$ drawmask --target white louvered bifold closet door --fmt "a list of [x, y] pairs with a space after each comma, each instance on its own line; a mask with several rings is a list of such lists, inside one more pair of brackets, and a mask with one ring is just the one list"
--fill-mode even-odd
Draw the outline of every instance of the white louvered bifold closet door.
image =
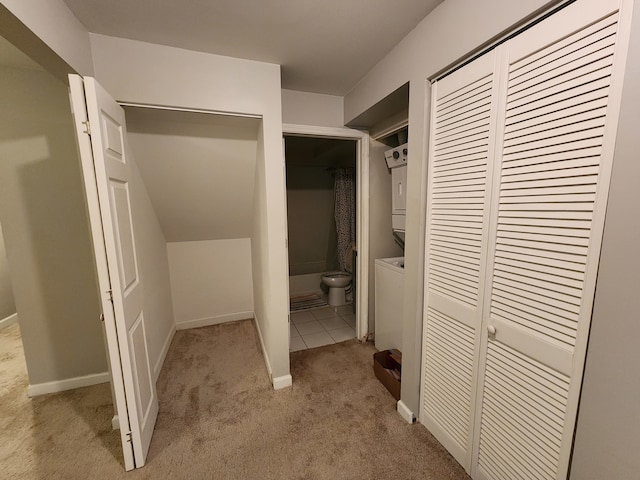
[[420, 420], [476, 480], [565, 479], [567, 475], [583, 371], [602, 237], [633, 0], [578, 0], [432, 85], [431, 128], [428, 175], [422, 380]]
[[433, 86], [432, 99], [434, 107], [432, 115], [431, 159], [429, 173], [428, 218], [425, 311], [426, 318], [423, 347], [423, 369], [421, 421], [469, 472], [470, 467], [477, 364], [481, 318], [488, 235], [488, 191], [495, 137], [496, 87], [494, 80], [494, 53], [477, 60], [461, 74], [455, 73]]
[[600, 0], [573, 4], [503, 45], [506, 104], [498, 121], [498, 157], [493, 188], [487, 300], [483, 309], [487, 327], [481, 349], [479, 409], [476, 427], [476, 478], [496, 480], [513, 479], [565, 479], [567, 474], [591, 314], [608, 187], [618, 107], [610, 105], [618, 22], [617, 3]]

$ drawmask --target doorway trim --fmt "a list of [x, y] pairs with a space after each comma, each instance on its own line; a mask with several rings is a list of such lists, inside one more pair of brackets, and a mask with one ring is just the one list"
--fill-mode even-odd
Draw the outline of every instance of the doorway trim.
[[282, 128], [283, 136], [294, 136], [353, 140], [357, 142], [356, 153], [356, 188], [357, 192], [356, 205], [356, 247], [357, 251], [356, 262], [356, 337], [361, 340], [365, 340], [369, 332], [368, 324], [369, 280], [369, 147], [369, 134], [363, 131], [342, 127], [328, 127], [285, 123]]

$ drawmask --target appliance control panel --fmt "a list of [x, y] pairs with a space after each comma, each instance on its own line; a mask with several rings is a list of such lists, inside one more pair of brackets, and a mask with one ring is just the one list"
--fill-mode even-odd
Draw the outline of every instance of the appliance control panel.
[[393, 149], [385, 151], [385, 158], [388, 168], [391, 169], [398, 167], [407, 166], [407, 145], [406, 143]]

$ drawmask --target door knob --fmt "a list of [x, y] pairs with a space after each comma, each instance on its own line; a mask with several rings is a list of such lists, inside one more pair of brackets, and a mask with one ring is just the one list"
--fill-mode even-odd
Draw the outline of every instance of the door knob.
[[494, 325], [488, 325], [487, 329], [490, 336], [495, 336], [496, 332], [496, 329]]

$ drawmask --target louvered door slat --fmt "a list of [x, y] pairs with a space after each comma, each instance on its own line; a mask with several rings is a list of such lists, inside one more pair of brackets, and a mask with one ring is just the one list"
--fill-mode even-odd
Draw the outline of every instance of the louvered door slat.
[[[494, 411], [499, 412], [502, 417], [507, 419], [511, 419], [515, 422], [520, 422], [529, 433], [542, 430], [546, 431], [550, 434], [543, 437], [542, 441], [532, 435], [538, 445], [540, 450], [552, 456], [556, 453], [561, 444], [562, 433], [557, 427], [553, 429], [553, 422], [541, 412], [536, 411], [532, 414], [522, 415], [522, 407], [518, 404], [519, 400], [515, 395], [510, 395], [500, 402], [496, 401], [502, 389], [503, 392], [506, 386], [495, 382], [488, 382], [487, 389], [492, 393], [486, 397], [486, 404], [493, 406]], [[548, 456], [542, 455], [540, 461], [549, 461]], [[495, 380], [495, 377], [489, 374], [490, 380]]]
[[[501, 298], [511, 300], [514, 305], [519, 301], [519, 305], [529, 306], [534, 302], [539, 306], [539, 311], [544, 311], [544, 315], [539, 318], [540, 321], [536, 323], [535, 329], [541, 333], [552, 335], [547, 331], [541, 331], [544, 326], [552, 330], [556, 330], [569, 336], [574, 335], [569, 322], [566, 322], [566, 328], [562, 328], [562, 324], [557, 324], [552, 327], [550, 321], [552, 314], [557, 318], [565, 318], [571, 321], [573, 311], [567, 310], [571, 304], [564, 304], [552, 298], [537, 294], [532, 293], [530, 286], [518, 285], [523, 288], [517, 288], [513, 286], [516, 283], [507, 281], [502, 278], [497, 278], [495, 282], [496, 300], [495, 310], [498, 310]], [[536, 311], [528, 307], [523, 311], [533, 313]], [[509, 314], [504, 319], [509, 320]], [[524, 324], [514, 319], [514, 322]], [[523, 326], [529, 326], [526, 322]], [[563, 308], [557, 307], [561, 304]]]
[[484, 165], [486, 164], [486, 154], [481, 152], [476, 155], [454, 157], [450, 159], [446, 160], [441, 160], [433, 165], [434, 172], [438, 172], [443, 171], [460, 168], [463, 168], [471, 166]]
[[[512, 119], [510, 125], [505, 128], [505, 140], [522, 135], [581, 121], [585, 118], [593, 118], [606, 113], [607, 97], [601, 97], [585, 103], [574, 104], [568, 103], [573, 99], [569, 99], [553, 105], [553, 110], [544, 112], [540, 110], [533, 116], [529, 118], [523, 115], [516, 120]], [[557, 107], [562, 103], [567, 103], [559, 109]]]
[[[501, 361], [509, 353], [518, 356], [517, 352], [509, 351], [508, 347], [503, 347], [498, 344], [490, 344], [485, 381], [485, 402], [489, 405], [499, 406], [501, 410], [484, 408], [483, 415], [482, 434], [479, 443], [496, 444], [502, 438], [506, 445], [502, 450], [512, 465], [517, 466], [520, 470], [533, 478], [556, 479], [559, 456], [559, 443], [563, 429], [564, 413], [563, 405], [556, 400], [552, 404], [544, 394], [554, 391], [562, 398], [566, 398], [568, 382], [565, 382], [564, 388], [554, 385], [550, 388], [543, 384], [533, 385], [521, 381], [521, 370], [505, 368], [506, 361]], [[535, 422], [529, 421], [526, 434], [530, 437], [543, 440], [530, 445], [508, 429], [500, 428], [510, 421], [504, 412], [513, 412], [519, 418], [528, 420], [535, 418]], [[532, 465], [530, 459], [516, 453], [523, 450], [532, 451], [537, 462]], [[548, 466], [546, 475], [541, 477], [541, 473], [534, 465], [543, 462]], [[480, 450], [479, 465], [492, 463], [493, 459], [485, 456]], [[537, 366], [529, 359], [523, 359], [527, 364]], [[504, 391], [510, 391], [512, 395], [504, 396]], [[517, 449], [509, 446], [516, 445]], [[538, 372], [532, 371], [532, 375]]]
[[[575, 166], [579, 160], [569, 160], [565, 161], [564, 165], [558, 162], [546, 163], [541, 166], [539, 164], [535, 164], [514, 173], [510, 169], [504, 168], [503, 181], [505, 188], [534, 188], [524, 183], [517, 185], [511, 185], [520, 182], [539, 182], [549, 180], [555, 180], [575, 178], [579, 178], [588, 183], [597, 183], [597, 176], [599, 172], [599, 167], [592, 157], [589, 157], [587, 166]], [[544, 151], [547, 149], [543, 147], [537, 151]], [[527, 155], [533, 154], [530, 150]], [[564, 166], [568, 166], [568, 168], [561, 168]], [[592, 178], [585, 178], [590, 176]]]
[[[456, 398], [457, 402], [466, 401], [467, 397], [466, 393], [471, 387], [471, 378], [469, 378], [464, 370], [459, 367], [465, 363], [471, 361], [471, 357], [456, 354], [460, 349], [456, 348], [452, 345], [446, 345], [445, 342], [439, 342], [434, 340], [429, 342], [432, 351], [443, 353], [440, 355], [435, 353], [427, 356], [434, 363], [433, 375], [438, 376], [441, 381], [446, 378], [451, 382], [450, 395]], [[448, 371], [447, 377], [442, 377], [442, 373], [446, 368]]]
[[[580, 84], [585, 81], [589, 81], [599, 77], [598, 73], [610, 67], [612, 63], [613, 45], [610, 40], [606, 44], [596, 45], [599, 49], [586, 54], [571, 58], [566, 57], [556, 62], [546, 64], [544, 70], [533, 70], [533, 76], [527, 81], [510, 87], [508, 92], [511, 102], [529, 98], [537, 98], [553, 94], [558, 90], [567, 89], [575, 79]], [[591, 80], [588, 76], [592, 74]], [[562, 73], [557, 72], [562, 69]]]
[[[524, 232], [518, 231], [514, 228], [506, 228], [503, 226], [497, 233], [497, 237], [504, 240], [505, 243], [509, 243], [514, 240], [522, 240], [532, 242], [543, 242], [547, 244], [575, 246], [584, 248], [588, 247], [588, 238], [577, 236], [556, 234], [556, 235], [545, 234], [545, 230]], [[519, 211], [526, 212], [530, 212], [549, 211], [556, 211], [555, 204], [528, 204], [527, 208], [523, 208]], [[579, 207], [570, 207], [578, 209], [579, 211]], [[587, 211], [593, 211], [590, 209]]]
[[486, 419], [490, 422], [500, 424], [508, 436], [517, 440], [514, 444], [508, 444], [499, 437], [493, 438], [490, 440], [496, 443], [497, 451], [513, 450], [518, 457], [526, 459], [528, 470], [538, 477], [545, 476], [553, 475], [553, 467], [548, 459], [542, 456], [542, 459], [537, 455], [536, 448], [540, 449], [541, 446], [536, 444], [529, 436], [529, 432], [523, 432], [519, 425], [511, 420], [510, 415], [503, 415], [504, 412], [497, 409], [489, 402], [486, 408]]
[[455, 270], [459, 269], [469, 274], [472, 278], [476, 278], [479, 273], [478, 265], [469, 262], [464, 258], [455, 255], [451, 255], [444, 252], [434, 252], [431, 260], [434, 266], [442, 266], [440, 267], [448, 266]]
[[[532, 151], [540, 152], [536, 155], [544, 155], [561, 151], [574, 150], [581, 148], [584, 143], [588, 144], [596, 142], [603, 136], [604, 128], [601, 123], [594, 128], [588, 128], [584, 130], [570, 131], [568, 134], [555, 137], [548, 137], [538, 140], [520, 143], [512, 142], [505, 142], [504, 155], [508, 157], [527, 156], [531, 155]], [[580, 126], [574, 126], [573, 130], [577, 130]]]
[[505, 144], [514, 145], [526, 145], [532, 142], [551, 138], [570, 133], [601, 127], [604, 125], [604, 116], [606, 112], [605, 108], [600, 108], [577, 115], [562, 118], [542, 124], [538, 124], [520, 129], [514, 132], [508, 137], [505, 136]]
[[485, 91], [481, 92], [479, 97], [473, 99], [473, 101], [463, 107], [451, 110], [447, 112], [441, 113], [437, 121], [441, 122], [443, 128], [446, 129], [452, 125], [462, 122], [476, 121], [478, 117], [486, 117], [490, 108], [490, 96]]
[[439, 168], [434, 168], [434, 177], [437, 177], [441, 179], [449, 178], [453, 178], [459, 175], [480, 173], [484, 174], [486, 166], [481, 163], [481, 161], [476, 161], [472, 160], [462, 165], [458, 164], [447, 165]]
[[437, 263], [435, 262], [432, 264], [434, 273], [436, 273], [441, 276], [448, 276], [455, 280], [463, 283], [471, 288], [477, 288], [477, 284], [473, 282], [475, 279], [473, 275], [457, 265], [451, 267], [448, 265], [442, 265], [442, 263]]
[[538, 457], [536, 450], [539, 446], [531, 442], [526, 432], [522, 432], [518, 425], [511, 422], [509, 417], [502, 416], [500, 411], [496, 410], [493, 405], [488, 404], [486, 410], [486, 417], [488, 421], [500, 424], [506, 433], [505, 437], [508, 436], [517, 440], [517, 443], [509, 444], [500, 437], [490, 439], [496, 445], [490, 444], [495, 451], [513, 450], [513, 453], [526, 462], [529, 471], [520, 471], [519, 475], [533, 474], [535, 478], [541, 478], [546, 476], [553, 475], [553, 467], [548, 460], [543, 457], [543, 461]]
[[[555, 284], [550, 284], [531, 278], [520, 275], [515, 275], [504, 272], [496, 266], [495, 276], [497, 281], [506, 288], [517, 289], [523, 289], [533, 295], [544, 297], [557, 306], [562, 306], [565, 308], [572, 305], [576, 306], [578, 311], [581, 303], [580, 291], [572, 291], [573, 295], [565, 293], [560, 291], [560, 287], [554, 289]], [[562, 288], [563, 290], [568, 291], [568, 288]]]
[[561, 284], [565, 285], [569, 288], [581, 289], [584, 278], [584, 268], [581, 269], [575, 268], [575, 264], [567, 264], [563, 266], [553, 265], [548, 262], [540, 261], [529, 256], [525, 257], [512, 254], [505, 258], [501, 256], [496, 251], [495, 265], [500, 267], [503, 271], [526, 274], [526, 272], [531, 272], [538, 280]]
[[558, 85], [551, 88], [547, 91], [534, 92], [529, 96], [513, 100], [507, 104], [507, 112], [508, 116], [521, 114], [526, 112], [530, 115], [540, 107], [553, 105], [554, 103], [574, 97], [580, 97], [584, 100], [590, 99], [595, 95], [601, 94], [600, 90], [609, 87], [610, 81], [606, 71], [596, 71], [588, 74], [586, 78], [572, 79], [568, 85]]
[[[535, 202], [539, 200], [539, 197], [547, 195], [554, 202], [573, 202], [578, 203], [591, 202], [595, 202], [595, 192], [585, 192], [582, 190], [578, 190], [578, 193], [570, 194], [563, 189], [559, 191], [543, 194], [536, 191], [526, 191], [524, 195], [514, 195], [511, 191], [509, 196], [505, 196], [502, 200], [503, 204], [523, 202]], [[571, 235], [571, 233], [566, 231], [562, 232], [559, 228], [551, 234], [558, 235]]]
[[[549, 341], [554, 338], [566, 345], [573, 345], [575, 340], [575, 331], [576, 319], [565, 314], [557, 315], [542, 309], [535, 309], [524, 303], [515, 301], [508, 297], [496, 294], [491, 309], [491, 313], [495, 312], [495, 318], [502, 318], [524, 327], [532, 325], [536, 325], [536, 330], [548, 336]], [[547, 331], [556, 331], [557, 335], [550, 335]]]
[[467, 144], [467, 143], [481, 141], [487, 138], [489, 132], [485, 124], [479, 124], [476, 128], [470, 129], [466, 129], [457, 133], [450, 133], [445, 136], [441, 136], [438, 140], [438, 147], [435, 151], [441, 153], [446, 149], [452, 146]]
[[532, 323], [537, 324], [537, 329], [549, 339], [555, 340], [555, 344], [559, 346], [574, 346], [573, 335], [573, 328], [555, 323], [550, 323], [548, 318], [544, 318], [536, 317], [528, 312], [520, 311], [507, 307], [496, 302], [493, 306], [491, 312], [493, 318], [507, 323], [511, 322], [515, 325], [520, 325], [524, 327]]
[[[561, 256], [575, 262], [582, 261], [587, 253], [587, 247], [539, 241], [533, 241], [510, 238], [499, 238], [500, 246], [519, 247], [524, 250], [528, 250], [534, 256], [556, 255], [561, 258]], [[568, 212], [546, 212], [536, 211], [533, 215], [541, 215], [545, 213], [556, 218], [561, 217]], [[526, 215], [526, 213], [514, 212], [516, 214]], [[581, 212], [571, 212], [572, 216]]]
[[501, 263], [497, 258], [494, 266], [495, 270], [500, 273], [501, 278], [510, 280], [518, 284], [546, 290], [552, 295], [561, 295], [567, 298], [580, 298], [582, 283], [579, 281], [573, 281], [564, 276], [553, 276], [540, 273], [540, 268], [533, 269], [528, 263], [526, 266], [531, 268], [524, 268]]
[[501, 450], [494, 450], [493, 447], [485, 442], [480, 448], [483, 454], [493, 459], [493, 462], [489, 465], [484, 466], [486, 474], [490, 476], [490, 478], [525, 478], [521, 476], [519, 477], [512, 469], [508, 462], [505, 463], [503, 458]]
[[444, 144], [459, 138], [463, 138], [484, 132], [488, 132], [487, 127], [487, 121], [489, 117], [489, 111], [482, 117], [459, 125], [454, 123], [452, 126], [446, 129], [439, 129], [436, 139]]
[[490, 76], [483, 76], [474, 81], [460, 86], [449, 92], [443, 90], [439, 99], [439, 109], [436, 113], [436, 119], [444, 112], [448, 112], [453, 108], [459, 108], [460, 105], [470, 105], [480, 97], [486, 97], [480, 92], [491, 92], [491, 85], [492, 81]]
[[[486, 155], [486, 141], [485, 144], [478, 144], [472, 147], [466, 146], [461, 146], [457, 149], [459, 150], [443, 152], [438, 156], [438, 160], [441, 162], [454, 159], [463, 160], [463, 161], [470, 160], [475, 160], [484, 155]], [[435, 163], [436, 165], [439, 163]]]
[[551, 249], [544, 249], [535, 244], [523, 245], [515, 245], [507, 243], [502, 243], [496, 251], [496, 255], [500, 255], [507, 258], [511, 258], [514, 254], [523, 257], [528, 257], [533, 262], [541, 262], [546, 260], [557, 263], [558, 265], [563, 264], [568, 265], [574, 268], [584, 268], [583, 256], [555, 251]]
[[465, 154], [473, 152], [483, 152], [486, 148], [487, 140], [487, 136], [481, 134], [471, 138], [467, 137], [463, 137], [445, 145], [439, 145], [439, 147], [436, 151], [440, 158], [447, 158], [456, 157], [460, 154]]
[[[456, 322], [451, 318], [430, 308], [427, 314], [427, 326], [425, 350], [425, 384], [430, 386], [424, 390], [431, 400], [424, 403], [425, 413], [429, 414], [444, 430], [461, 449], [465, 448], [469, 431], [471, 403], [472, 367], [472, 360], [474, 353], [474, 333], [471, 329]], [[447, 350], [459, 351], [459, 356], [455, 357], [446, 354]], [[429, 391], [438, 392], [437, 396], [433, 396]], [[448, 344], [447, 349], [442, 349], [442, 344]], [[435, 361], [438, 357], [443, 361]], [[451, 371], [457, 373], [451, 376]]]
[[516, 85], [522, 82], [526, 74], [535, 75], [536, 70], [542, 65], [547, 64], [557, 59], [561, 59], [573, 54], [583, 52], [588, 51], [593, 48], [594, 43], [600, 41], [604, 38], [608, 38], [616, 32], [617, 22], [615, 16], [610, 16], [602, 21], [586, 27], [577, 34], [558, 41], [549, 48], [543, 49], [538, 52], [530, 54], [525, 58], [518, 61], [510, 66], [510, 77], [511, 81], [510, 85]]

